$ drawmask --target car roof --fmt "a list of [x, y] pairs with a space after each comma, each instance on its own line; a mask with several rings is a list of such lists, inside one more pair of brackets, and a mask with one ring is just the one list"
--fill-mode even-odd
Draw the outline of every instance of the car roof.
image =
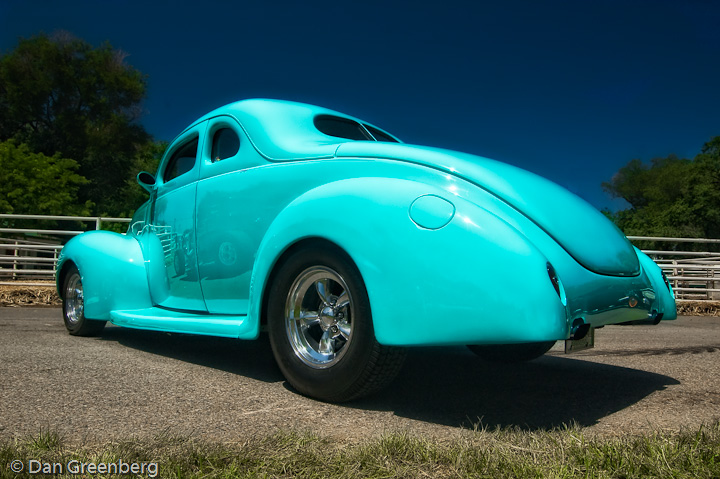
[[297, 102], [268, 99], [247, 99], [228, 104], [212, 111], [197, 120], [188, 129], [205, 120], [224, 115], [233, 117], [239, 122], [255, 147], [262, 155], [272, 160], [291, 160], [333, 157], [339, 145], [353, 140], [329, 136], [319, 131], [314, 124], [315, 117], [319, 115], [331, 115], [366, 124], [385, 132], [380, 128], [354, 117], [325, 108]]

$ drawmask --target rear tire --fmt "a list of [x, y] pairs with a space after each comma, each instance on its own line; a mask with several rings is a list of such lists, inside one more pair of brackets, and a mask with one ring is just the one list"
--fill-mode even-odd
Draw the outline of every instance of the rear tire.
[[482, 359], [493, 362], [512, 363], [523, 362], [533, 360], [542, 356], [553, 347], [556, 341], [549, 341], [545, 342], [540, 342], [513, 344], [497, 345], [469, 345], [468, 348]]
[[302, 394], [327, 402], [345, 402], [376, 392], [391, 382], [400, 370], [405, 357], [405, 349], [380, 345], [375, 338], [368, 295], [360, 274], [350, 257], [337, 247], [315, 245], [296, 251], [282, 263], [271, 285], [268, 306], [268, 328], [273, 352], [279, 367], [290, 384]]
[[81, 276], [76, 266], [71, 264], [64, 280], [62, 291], [63, 313], [64, 322], [69, 334], [76, 336], [95, 336], [100, 334], [105, 327], [106, 321], [87, 319], [84, 313], [84, 293]]

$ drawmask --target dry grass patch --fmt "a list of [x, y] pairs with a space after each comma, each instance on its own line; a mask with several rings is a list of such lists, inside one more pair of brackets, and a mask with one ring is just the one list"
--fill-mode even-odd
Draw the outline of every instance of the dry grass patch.
[[58, 306], [62, 304], [53, 283], [47, 283], [48, 286], [0, 285], [0, 306]]
[[[69, 446], [55, 433], [44, 431], [34, 437], [0, 444], [0, 477], [34, 477], [27, 473], [13, 474], [7, 467], [14, 459], [26, 463], [31, 459], [64, 464], [71, 460], [112, 463], [120, 461], [157, 464], [157, 477], [186, 478], [246, 478], [269, 477], [276, 478], [485, 478], [508, 477], [593, 478], [643, 478], [647, 477], [720, 478], [720, 422], [697, 429], [676, 433], [655, 433], [612, 438], [586, 437], [580, 428], [567, 428], [548, 431], [524, 431], [517, 429], [480, 430], [468, 434], [462, 439], [440, 442], [406, 433], [389, 434], [357, 444], [350, 444], [312, 434], [287, 431], [264, 437], [252, 437], [239, 444], [212, 443], [166, 433], [146, 440], [133, 439], [96, 446]], [[61, 474], [53, 477], [74, 477]]]

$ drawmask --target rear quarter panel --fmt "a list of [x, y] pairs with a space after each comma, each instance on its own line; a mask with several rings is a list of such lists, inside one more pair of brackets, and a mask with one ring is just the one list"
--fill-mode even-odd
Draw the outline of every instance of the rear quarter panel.
[[299, 197], [280, 213], [268, 230], [258, 251], [251, 288], [250, 316], [257, 321], [268, 276], [283, 251], [299, 240], [317, 237], [333, 242], [345, 250], [355, 262], [365, 282], [371, 304], [376, 337], [380, 343], [390, 345], [495, 343], [540, 341], [562, 337], [568, 334], [565, 309], [548, 278], [545, 257], [533, 244], [498, 217], [460, 198], [451, 198], [457, 210], [449, 225], [436, 230], [421, 228], [410, 219], [409, 207], [421, 195], [434, 194], [448, 198], [448, 192], [420, 181], [372, 177], [343, 180], [318, 187]]

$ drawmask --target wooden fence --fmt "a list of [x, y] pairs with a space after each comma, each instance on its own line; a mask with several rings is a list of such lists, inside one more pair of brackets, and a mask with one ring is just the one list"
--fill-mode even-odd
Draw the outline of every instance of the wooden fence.
[[[56, 260], [63, 245], [69, 238], [89, 230], [102, 228], [103, 224], [114, 223], [128, 223], [130, 218], [118, 218], [0, 214], [0, 222], [15, 223], [19, 220], [47, 221], [76, 225], [71, 227], [37, 228], [0, 227], [0, 285], [46, 285], [54, 280]], [[706, 245], [706, 249], [720, 249], [720, 239], [654, 237], [630, 236], [629, 240], [637, 244], [649, 243], [665, 246], [653, 249], [643, 249], [663, 270], [671, 283], [678, 301], [720, 301], [720, 252], [704, 251], [697, 251], [701, 245]], [[680, 245], [688, 246], [683, 249]]]

